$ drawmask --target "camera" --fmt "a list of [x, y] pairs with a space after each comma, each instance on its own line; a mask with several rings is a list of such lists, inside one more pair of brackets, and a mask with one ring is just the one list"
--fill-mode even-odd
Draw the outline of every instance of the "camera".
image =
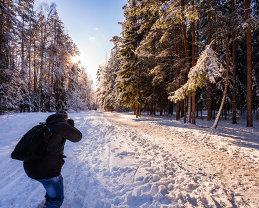
[[74, 127], [74, 120], [70, 119], [68, 119], [67, 122], [70, 126]]

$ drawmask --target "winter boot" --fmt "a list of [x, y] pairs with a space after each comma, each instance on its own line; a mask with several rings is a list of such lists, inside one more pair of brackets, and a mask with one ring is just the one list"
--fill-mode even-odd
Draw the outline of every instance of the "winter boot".
[[38, 205], [38, 208], [46, 208], [46, 207], [48, 203], [48, 201], [46, 200], [44, 201]]

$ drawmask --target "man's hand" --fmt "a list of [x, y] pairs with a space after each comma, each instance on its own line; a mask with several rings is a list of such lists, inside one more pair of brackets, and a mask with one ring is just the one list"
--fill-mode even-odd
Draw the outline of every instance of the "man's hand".
[[70, 119], [68, 119], [67, 122], [70, 126], [74, 127], [74, 120]]

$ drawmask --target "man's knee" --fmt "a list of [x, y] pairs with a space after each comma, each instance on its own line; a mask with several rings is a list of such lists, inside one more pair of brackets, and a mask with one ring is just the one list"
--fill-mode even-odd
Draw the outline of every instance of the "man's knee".
[[64, 198], [60, 198], [62, 199], [59, 199], [58, 205], [61, 206], [63, 204], [64, 200]]

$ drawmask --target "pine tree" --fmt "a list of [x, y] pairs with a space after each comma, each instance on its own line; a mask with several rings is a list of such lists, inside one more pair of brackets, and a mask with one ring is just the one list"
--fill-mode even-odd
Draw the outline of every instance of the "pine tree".
[[0, 1], [0, 60], [1, 58], [0, 67], [0, 87], [1, 91], [0, 96], [0, 114], [7, 111], [16, 110], [17, 104], [21, 98], [21, 93], [20, 88], [21, 84], [21, 80], [18, 75], [15, 71], [15, 54], [13, 54], [15, 47], [15, 43], [12, 42], [16, 37], [17, 30], [15, 29], [19, 22], [16, 16], [16, 7], [11, 0], [6, 0], [4, 1]]
[[[244, 31], [250, 22], [251, 42], [251, 58], [254, 68], [258, 67], [257, 47], [252, 47], [258, 44], [257, 36], [258, 30], [258, 3], [254, 0], [249, 7], [251, 11], [249, 21], [245, 17], [249, 9], [244, 11], [242, 1], [196, 1], [192, 0], [162, 1], [147, 0], [137, 1], [132, 0], [124, 8], [125, 20], [122, 24], [122, 35], [119, 55], [120, 59], [117, 74], [116, 87], [110, 87], [110, 92], [119, 89], [118, 94], [112, 94], [121, 102], [120, 104], [134, 109], [137, 115], [140, 107], [154, 114], [158, 108], [161, 114], [165, 111], [172, 115], [173, 105], [165, 99], [171, 92], [176, 91], [176, 95], [185, 94], [192, 97], [192, 107], [190, 112], [190, 99], [188, 99], [188, 122], [192, 111], [192, 122], [195, 123], [195, 114], [196, 104], [200, 104], [201, 108], [206, 107], [208, 112], [207, 117], [210, 121], [215, 115], [218, 108], [225, 112], [225, 120], [228, 112], [232, 108], [232, 119], [235, 124], [240, 112], [241, 116], [246, 105], [245, 86], [250, 82], [244, 79], [246, 75], [244, 69], [247, 62], [244, 56], [249, 53], [245, 52], [247, 41]], [[207, 89], [190, 91], [190, 77], [186, 83], [188, 67], [197, 68], [196, 58], [205, 48], [214, 39], [213, 48], [219, 61], [227, 70], [219, 76], [214, 76], [212, 72], [208, 72], [208, 79], [201, 79], [207, 84]], [[176, 119], [179, 120], [181, 116], [185, 115], [185, 99], [176, 99]], [[256, 83], [257, 76], [256, 69], [251, 69], [252, 83]], [[257, 86], [252, 84], [251, 93], [256, 97]], [[100, 76], [101, 83], [106, 83], [102, 80], [111, 76]], [[256, 98], [251, 108], [256, 109], [257, 103]], [[106, 66], [104, 71], [111, 71]], [[225, 25], [231, 25], [230, 29]], [[183, 93], [186, 89], [188, 93]]]
[[250, 0], [245, 0], [245, 12], [246, 26], [247, 52], [247, 125], [248, 127], [252, 127], [253, 125], [252, 106], [252, 51], [251, 34], [250, 17]]
[[229, 53], [228, 44], [228, 40], [226, 32], [226, 29], [225, 28], [223, 29], [224, 31], [225, 44], [226, 50], [226, 73], [225, 84], [224, 88], [223, 97], [221, 103], [220, 108], [218, 112], [217, 116], [213, 125], [213, 128], [217, 128], [217, 127], [219, 120], [220, 117], [224, 106], [227, 94], [228, 83], [229, 71]]
[[98, 74], [98, 86], [97, 93], [99, 101], [102, 107], [106, 110], [115, 110], [119, 111], [123, 109], [122, 108], [120, 104], [120, 99], [118, 99], [119, 93], [119, 89], [120, 85], [118, 80], [116, 79], [118, 78], [117, 74], [119, 70], [120, 61], [119, 57], [120, 43], [120, 39], [118, 36], [114, 36], [111, 41], [114, 45], [114, 47], [111, 52], [111, 57], [108, 62], [105, 66], [99, 66]]
[[[45, 3], [41, 5], [41, 10], [36, 14], [33, 0], [17, 1], [6, 1], [0, 1], [0, 17], [1, 21], [0, 26], [0, 55], [1, 59], [0, 68], [0, 78], [1, 82], [0, 89], [0, 113], [13, 110], [28, 111], [54, 111], [73, 107], [77, 109], [86, 109], [91, 107], [91, 105], [95, 105], [91, 98], [93, 94], [91, 91], [92, 84], [81, 71], [85, 69], [78, 65], [74, 66], [72, 62], [71, 57], [78, 55], [78, 50], [69, 36], [64, 31], [62, 23], [55, 8], [55, 4], [49, 5]], [[71, 105], [76, 98], [78, 105]], [[85, 77], [80, 80], [80, 76]], [[69, 93], [74, 90], [74, 93]]]

